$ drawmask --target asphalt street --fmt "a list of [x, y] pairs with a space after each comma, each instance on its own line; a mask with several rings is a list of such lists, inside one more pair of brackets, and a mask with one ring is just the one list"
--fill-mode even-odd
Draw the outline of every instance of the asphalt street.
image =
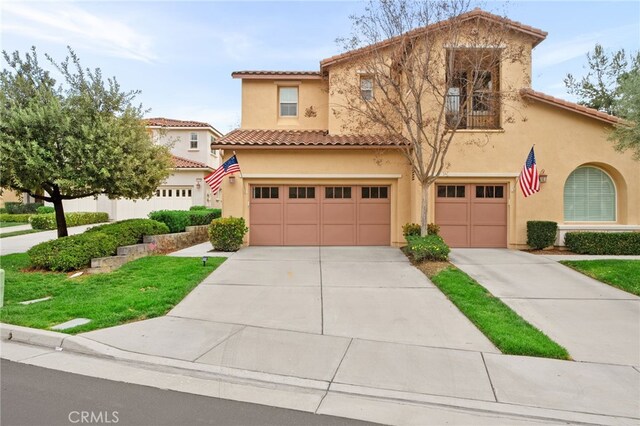
[[202, 425], [276, 425], [280, 426], [293, 425], [364, 425], [369, 423], [353, 420], [221, 399], [213, 398], [94, 378], [1, 360], [0, 424], [4, 426], [39, 426], [102, 424], [130, 426], [158, 426], [162, 425], [179, 426]]

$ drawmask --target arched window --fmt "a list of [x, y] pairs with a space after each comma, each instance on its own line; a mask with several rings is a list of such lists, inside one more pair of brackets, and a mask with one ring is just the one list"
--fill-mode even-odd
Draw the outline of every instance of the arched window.
[[590, 166], [576, 168], [570, 175], [565, 183], [564, 192], [564, 221], [616, 221], [616, 192], [614, 184], [610, 176], [600, 169]]

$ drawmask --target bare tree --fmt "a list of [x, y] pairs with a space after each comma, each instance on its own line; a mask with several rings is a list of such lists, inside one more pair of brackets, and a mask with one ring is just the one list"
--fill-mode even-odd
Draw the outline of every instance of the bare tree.
[[[420, 217], [422, 234], [427, 232], [429, 188], [447, 167], [447, 155], [458, 129], [500, 129], [501, 123], [514, 120], [504, 102], [516, 98], [519, 87], [500, 87], [500, 63], [522, 61], [525, 57], [523, 47], [526, 43], [510, 43], [507, 34], [512, 28], [506, 20], [479, 10], [469, 11], [469, 0], [442, 0], [417, 2], [409, 0], [381, 1], [370, 0], [362, 15], [352, 17], [353, 29], [351, 38], [339, 40], [350, 53], [348, 61], [325, 60], [322, 66], [333, 67], [330, 73], [330, 89], [332, 113], [342, 119], [343, 132], [355, 134], [377, 133], [397, 142], [397, 148], [409, 162], [414, 178], [420, 183], [422, 196]], [[475, 133], [477, 142], [487, 137], [488, 133]]]

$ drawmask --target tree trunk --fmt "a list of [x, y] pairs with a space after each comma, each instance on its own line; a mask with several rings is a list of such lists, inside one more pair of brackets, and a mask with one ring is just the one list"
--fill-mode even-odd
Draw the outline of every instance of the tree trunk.
[[61, 196], [59, 189], [55, 187], [51, 196], [55, 211], [58, 237], [59, 238], [68, 236], [68, 232], [67, 227], [63, 204]]
[[421, 235], [423, 236], [427, 235], [428, 215], [428, 200], [429, 202], [428, 196], [430, 184], [423, 182], [421, 185], [421, 192], [422, 196], [421, 203], [421, 215], [420, 219], [421, 231]]

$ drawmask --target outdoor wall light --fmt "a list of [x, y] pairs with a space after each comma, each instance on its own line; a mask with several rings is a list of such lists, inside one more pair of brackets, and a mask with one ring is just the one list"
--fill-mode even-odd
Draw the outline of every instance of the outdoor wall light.
[[196, 178], [196, 188], [199, 189], [201, 188], [202, 178]]
[[546, 174], [544, 169], [543, 169], [540, 174], [539, 177], [539, 182], [542, 183], [546, 183], [547, 181], [547, 174]]
[[229, 178], [229, 182], [230, 184], [234, 184], [235, 182], [235, 177], [236, 176], [232, 175]]

